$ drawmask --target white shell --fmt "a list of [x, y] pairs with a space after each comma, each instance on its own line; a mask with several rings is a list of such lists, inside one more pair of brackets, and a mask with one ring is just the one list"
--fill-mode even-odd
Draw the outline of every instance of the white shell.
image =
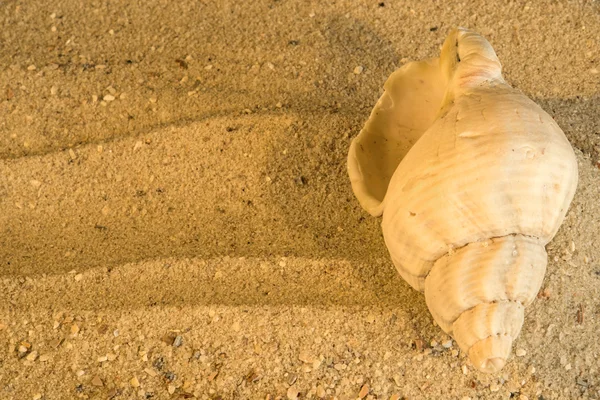
[[543, 281], [547, 256], [544, 247], [554, 236], [563, 220], [577, 186], [577, 163], [572, 149], [560, 128], [547, 113], [521, 93], [508, 85], [502, 77], [500, 63], [492, 47], [483, 37], [469, 30], [458, 29], [451, 32], [444, 44], [440, 59], [409, 63], [392, 74], [385, 85], [385, 90], [362, 131], [352, 142], [348, 158], [349, 173], [355, 195], [363, 207], [374, 216], [383, 215], [382, 225], [385, 242], [395, 265], [404, 279], [416, 289], [425, 292], [427, 304], [434, 318], [447, 333], [451, 333], [479, 370], [493, 372], [502, 368], [523, 322], [523, 307], [533, 301]]

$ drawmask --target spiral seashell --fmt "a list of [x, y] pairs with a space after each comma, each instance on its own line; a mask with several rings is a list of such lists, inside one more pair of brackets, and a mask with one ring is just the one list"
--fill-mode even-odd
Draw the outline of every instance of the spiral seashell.
[[385, 90], [360, 133], [351, 144], [348, 157], [348, 168], [353, 190], [362, 207], [374, 216], [382, 216], [383, 235], [393, 262], [401, 275], [413, 288], [424, 292], [427, 305], [434, 319], [468, 354], [475, 367], [484, 372], [497, 372], [504, 366], [523, 324], [525, 307], [533, 301], [542, 284], [547, 262], [545, 246], [555, 235], [564, 218], [577, 186], [578, 175], [575, 155], [564, 134], [551, 117], [532, 101], [504, 81], [499, 60], [489, 42], [475, 32], [460, 28], [452, 31], [445, 41], [439, 58], [408, 63], [392, 74], [385, 84]]

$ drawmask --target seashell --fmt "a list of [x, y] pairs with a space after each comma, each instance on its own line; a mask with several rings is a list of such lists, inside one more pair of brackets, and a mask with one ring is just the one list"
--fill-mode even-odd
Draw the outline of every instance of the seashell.
[[393, 263], [409, 285], [425, 294], [426, 303], [433, 317], [443, 330], [452, 336], [478, 369], [485, 372], [497, 372], [504, 366], [523, 324], [524, 308], [533, 301], [542, 284], [547, 262], [545, 246], [555, 235], [564, 218], [577, 186], [578, 175], [575, 155], [564, 134], [551, 117], [532, 101], [506, 83], [501, 74], [501, 64], [488, 41], [473, 31], [460, 28], [452, 31], [444, 42], [439, 58], [406, 64], [390, 76], [384, 86], [385, 90], [361, 132], [351, 143], [348, 158], [348, 168], [353, 190], [362, 207], [374, 216], [382, 216], [383, 235]]

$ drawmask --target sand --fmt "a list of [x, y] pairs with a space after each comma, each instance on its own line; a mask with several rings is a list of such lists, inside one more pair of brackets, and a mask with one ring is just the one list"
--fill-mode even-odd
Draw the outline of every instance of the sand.
[[[0, 253], [0, 399], [285, 399], [304, 398], [349, 399], [551, 399], [600, 398], [600, 201], [600, 6], [595, 1], [475, 2], [454, 3], [338, 0], [334, 2], [285, 1], [225, 2], [200, 1], [51, 1], [0, 3]], [[495, 376], [478, 373], [453, 341], [433, 323], [422, 296], [401, 280], [388, 257], [377, 219], [365, 214], [352, 194], [345, 163], [349, 144], [367, 118], [388, 75], [407, 61], [436, 56], [450, 27], [467, 26], [485, 35], [496, 49], [508, 81], [538, 103], [555, 118], [576, 150], [580, 172], [580, 185], [562, 228], [548, 247], [549, 267], [540, 296], [526, 311], [526, 321], [507, 366]]]

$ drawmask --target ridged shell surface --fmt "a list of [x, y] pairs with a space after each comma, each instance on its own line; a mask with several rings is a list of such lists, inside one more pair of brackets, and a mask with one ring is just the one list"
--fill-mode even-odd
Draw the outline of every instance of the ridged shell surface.
[[402, 277], [415, 289], [424, 291], [428, 307], [442, 329], [453, 336], [478, 369], [487, 372], [495, 372], [504, 366], [514, 340], [521, 330], [525, 307], [533, 301], [543, 281], [547, 259], [545, 246], [556, 234], [572, 200], [577, 184], [577, 165], [573, 150], [561, 130], [551, 117], [532, 101], [506, 83], [501, 74], [501, 66], [490, 44], [477, 33], [458, 28], [450, 34], [443, 45], [441, 58], [408, 64], [393, 74], [385, 85], [386, 91], [376, 105], [366, 125], [351, 145], [348, 161], [353, 190], [362, 206], [374, 216], [383, 215], [382, 226], [384, 238], [392, 259]]

